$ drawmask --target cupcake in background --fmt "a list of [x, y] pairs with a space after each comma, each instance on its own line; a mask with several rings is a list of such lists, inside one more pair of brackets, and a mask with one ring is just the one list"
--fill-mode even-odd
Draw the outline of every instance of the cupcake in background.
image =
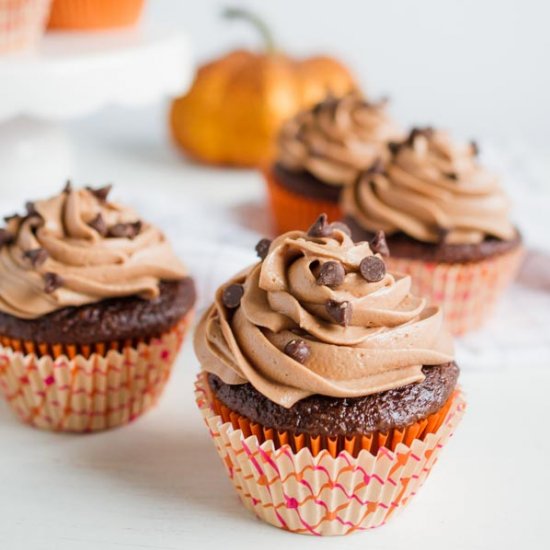
[[61, 431], [87, 432], [116, 427], [135, 419], [155, 403], [165, 384], [191, 318], [195, 299], [194, 283], [159, 229], [144, 221], [133, 211], [108, 200], [109, 186], [98, 189], [74, 189], [68, 184], [62, 193], [49, 199], [27, 203], [26, 214], [6, 217], [6, 226], [0, 230], [0, 388], [10, 406], [23, 421], [39, 428]]
[[379, 229], [384, 231], [392, 254], [387, 260], [390, 270], [411, 275], [415, 292], [444, 307], [446, 319], [453, 333], [461, 334], [479, 327], [490, 315], [499, 297], [516, 275], [523, 253], [521, 236], [510, 220], [508, 199], [501, 188], [497, 177], [479, 164], [477, 144], [471, 143], [462, 145], [453, 143], [448, 135], [442, 131], [427, 128], [412, 130], [406, 141], [390, 144], [391, 157], [385, 166], [376, 163], [343, 192], [341, 204], [347, 222], [355, 239], [373, 239]]
[[282, 232], [296, 229], [305, 230], [323, 211], [332, 219], [340, 219], [339, 198], [343, 188], [353, 183], [360, 172], [371, 166], [376, 159], [387, 157], [387, 143], [403, 136], [388, 115], [385, 101], [371, 104], [357, 92], [352, 92], [342, 97], [330, 97], [308, 110], [287, 121], [282, 127], [278, 140], [278, 153], [276, 161], [265, 172], [269, 197], [277, 231]]
[[262, 260], [221, 287], [197, 328], [194, 346], [203, 371], [198, 378], [196, 396], [217, 449], [244, 505], [265, 521], [289, 531], [315, 535], [346, 534], [382, 525], [416, 493], [461, 417], [465, 406], [457, 382], [459, 371], [454, 359], [453, 344], [443, 324], [442, 311], [410, 293], [411, 276], [386, 273], [384, 235], [371, 243], [353, 243], [344, 224], [328, 224], [323, 214], [307, 232], [287, 232], [271, 242], [262, 239], [256, 248]]
[[53, 0], [48, 25], [48, 29], [71, 30], [97, 30], [131, 26], [136, 24], [143, 10], [145, 0]]
[[37, 43], [44, 33], [50, 7], [51, 0], [0, 0], [0, 54], [24, 49], [32, 47]]

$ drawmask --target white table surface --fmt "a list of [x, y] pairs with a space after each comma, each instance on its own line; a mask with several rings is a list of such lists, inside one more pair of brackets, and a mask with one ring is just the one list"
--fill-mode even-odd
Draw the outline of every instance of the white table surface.
[[[193, 381], [198, 368], [188, 337], [160, 406], [129, 427], [97, 435], [75, 436], [43, 433], [20, 424], [0, 402], [0, 550], [115, 550], [127, 548], [163, 550], [201, 548], [297, 547], [397, 549], [466, 549], [549, 548], [550, 540], [546, 526], [547, 496], [550, 492], [550, 439], [545, 432], [549, 423], [550, 349], [549, 294], [518, 287], [506, 297], [495, 320], [483, 332], [459, 342], [458, 354], [470, 409], [425, 486], [404, 512], [380, 529], [342, 539], [317, 539], [289, 534], [259, 522], [239, 504], [193, 402]], [[263, 200], [263, 190], [258, 176], [252, 172], [209, 170], [188, 165], [162, 142], [160, 126], [152, 111], [138, 118], [128, 113], [115, 116], [109, 111], [99, 118], [72, 126], [78, 163], [76, 183], [117, 182], [115, 194], [139, 206], [149, 218], [162, 223], [200, 282], [201, 306], [209, 299], [205, 295], [238, 267], [254, 259], [252, 248], [259, 234], [270, 231]], [[539, 238], [536, 223], [530, 230], [534, 242]], [[2, 207], [11, 209], [14, 195]], [[211, 270], [215, 258], [219, 269]], [[549, 204], [538, 205], [543, 212]]]

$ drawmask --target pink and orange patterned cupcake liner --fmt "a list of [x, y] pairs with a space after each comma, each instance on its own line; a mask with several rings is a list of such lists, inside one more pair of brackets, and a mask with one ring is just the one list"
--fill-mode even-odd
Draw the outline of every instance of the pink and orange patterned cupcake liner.
[[476, 262], [448, 264], [392, 257], [386, 259], [388, 270], [392, 272], [410, 275], [412, 279], [412, 292], [427, 299], [432, 303], [442, 306], [449, 329], [454, 335], [460, 335], [478, 328], [491, 316], [499, 298], [515, 278], [524, 256], [524, 248], [520, 246], [507, 253]]
[[22, 421], [35, 427], [54, 431], [91, 432], [113, 428], [127, 424], [143, 414], [157, 402], [170, 375], [172, 366], [194, 315], [190, 311], [173, 329], [157, 338], [144, 341], [100, 344], [92, 349], [88, 346], [45, 346], [2, 339], [0, 346], [0, 389], [12, 409]]
[[214, 410], [220, 406], [215, 403], [204, 373], [199, 375], [196, 384], [196, 399], [212, 438], [229, 476], [244, 505], [261, 519], [277, 527], [296, 533], [315, 535], [341, 535], [373, 528], [384, 524], [414, 496], [429, 474], [443, 447], [462, 418], [466, 405], [461, 392], [457, 390], [441, 414], [442, 419], [437, 428], [430, 431], [425, 428], [413, 438], [406, 437], [400, 441], [392, 435], [385, 443], [372, 445], [372, 441], [364, 447], [355, 440], [347, 448], [344, 437], [331, 448], [323, 440], [315, 450], [308, 439], [300, 436], [289, 438], [259, 428], [237, 414], [225, 419]]
[[23, 49], [33, 46], [39, 39], [42, 35], [45, 29], [50, 7], [51, 0], [0, 0], [0, 54]]

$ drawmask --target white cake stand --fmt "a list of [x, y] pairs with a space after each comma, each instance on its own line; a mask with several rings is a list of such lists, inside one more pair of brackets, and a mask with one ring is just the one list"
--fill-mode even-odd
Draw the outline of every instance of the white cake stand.
[[30, 189], [51, 188], [52, 181], [62, 181], [72, 174], [70, 142], [60, 122], [88, 115], [108, 105], [135, 107], [148, 104], [168, 96], [174, 96], [183, 93], [191, 82], [193, 70], [188, 42], [183, 34], [156, 30], [133, 29], [113, 32], [83, 33], [48, 33], [36, 51], [10, 55], [0, 57], [0, 190], [18, 194]]

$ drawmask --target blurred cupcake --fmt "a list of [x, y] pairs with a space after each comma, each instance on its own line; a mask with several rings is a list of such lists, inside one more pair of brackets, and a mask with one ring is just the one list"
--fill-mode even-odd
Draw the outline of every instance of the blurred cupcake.
[[23, 421], [40, 428], [80, 432], [101, 430], [129, 423], [155, 403], [165, 384], [191, 318], [195, 297], [194, 284], [163, 235], [157, 228], [142, 220], [131, 210], [106, 200], [110, 186], [98, 189], [72, 189], [69, 184], [61, 194], [49, 199], [27, 204], [27, 214], [6, 217], [6, 227], [0, 230], [0, 387], [11, 407]]
[[401, 136], [386, 111], [386, 102], [369, 103], [356, 91], [339, 98], [331, 97], [291, 119], [283, 127], [278, 138], [278, 154], [276, 162], [266, 170], [265, 175], [271, 205], [277, 230], [281, 232], [297, 229], [305, 230], [321, 212], [326, 212], [330, 218], [338, 219], [340, 215], [339, 198], [343, 187], [352, 184], [360, 172], [372, 165], [375, 160], [387, 156], [387, 143]]
[[427, 129], [413, 129], [405, 142], [391, 145], [392, 155], [385, 168], [377, 165], [363, 174], [342, 196], [342, 209], [355, 239], [370, 239], [379, 230], [385, 231], [392, 255], [387, 264], [393, 271], [413, 275], [413, 291], [444, 306], [446, 319], [455, 335], [478, 328], [490, 314], [498, 297], [515, 276], [522, 256], [521, 236], [509, 219], [509, 203], [496, 177], [479, 164], [477, 144], [456, 145], [444, 132]]
[[23, 49], [34, 46], [42, 36], [44, 31], [50, 6], [51, 0], [0, 0], [0, 54]]
[[465, 404], [457, 386], [458, 368], [453, 359], [453, 344], [444, 327], [441, 310], [410, 294], [411, 277], [388, 274], [381, 253], [386, 253], [382, 236], [370, 247], [368, 242], [353, 243], [342, 224], [327, 224], [323, 214], [307, 232], [296, 231], [284, 234], [271, 243], [263, 239], [256, 248], [263, 260], [231, 280], [217, 292], [214, 305], [205, 313], [195, 335], [195, 349], [204, 371], [198, 377], [196, 396], [218, 451], [245, 506], [267, 522], [292, 532], [319, 535], [345, 534], [382, 525], [413, 496], [427, 476], [442, 447], [462, 415]]
[[136, 24], [143, 10], [144, 0], [53, 0], [48, 25], [49, 29], [72, 30], [96, 30], [130, 26]]

